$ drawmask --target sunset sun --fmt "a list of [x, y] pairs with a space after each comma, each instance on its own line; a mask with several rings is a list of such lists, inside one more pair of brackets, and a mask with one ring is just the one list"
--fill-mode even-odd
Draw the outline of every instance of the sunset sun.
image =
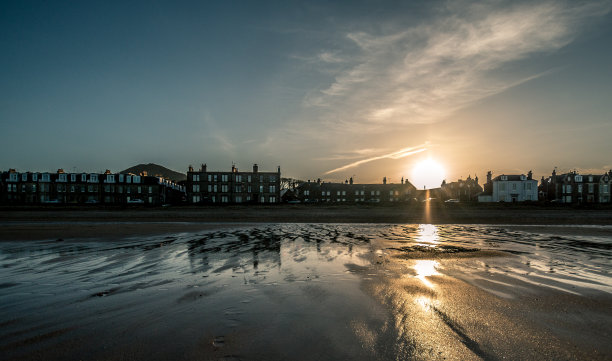
[[411, 181], [417, 189], [427, 188], [426, 189], [438, 188], [445, 177], [445, 171], [443, 166], [439, 163], [431, 158], [427, 158], [417, 163], [413, 168]]

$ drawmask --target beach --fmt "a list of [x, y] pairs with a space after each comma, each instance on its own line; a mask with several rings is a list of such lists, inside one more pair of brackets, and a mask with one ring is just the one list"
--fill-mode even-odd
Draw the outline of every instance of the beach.
[[612, 254], [612, 231], [608, 210], [575, 211], [574, 222], [565, 221], [572, 210], [524, 209], [521, 215], [513, 215], [509, 209], [481, 209], [462, 216], [467, 209], [430, 209], [429, 217], [420, 213], [425, 208], [282, 207], [241, 207], [177, 209], [77, 210], [66, 209], [1, 211], [0, 262], [3, 274], [0, 290], [0, 352], [2, 359], [108, 359], [295, 360], [522, 359], [606, 360], [612, 358], [612, 286], [609, 261]]

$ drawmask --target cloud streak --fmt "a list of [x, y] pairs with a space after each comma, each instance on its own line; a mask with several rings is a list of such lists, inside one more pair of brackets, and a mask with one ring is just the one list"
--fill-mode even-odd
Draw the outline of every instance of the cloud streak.
[[338, 172], [364, 164], [370, 162], [383, 159], [399, 159], [415, 154], [423, 152], [427, 150], [427, 144], [424, 144], [413, 147], [404, 148], [394, 152], [372, 157], [353, 162], [348, 164], [331, 170], [324, 173], [326, 175]]
[[352, 59], [351, 65], [343, 69], [329, 86], [311, 94], [305, 99], [306, 105], [322, 108], [321, 121], [340, 126], [350, 123], [354, 132], [391, 125], [424, 124], [436, 122], [458, 110], [482, 99], [503, 92], [538, 75], [514, 76], [503, 75], [503, 67], [509, 63], [527, 58], [535, 54], [556, 51], [572, 41], [578, 28], [592, 17], [605, 14], [610, 10], [609, 3], [577, 3], [550, 2], [506, 6], [503, 10], [492, 5], [465, 5], [440, 16], [431, 22], [410, 28], [378, 34], [357, 31], [347, 34], [347, 40], [358, 48], [356, 53], [348, 55], [331, 52], [321, 53], [335, 55], [320, 57], [322, 65], [339, 58]]

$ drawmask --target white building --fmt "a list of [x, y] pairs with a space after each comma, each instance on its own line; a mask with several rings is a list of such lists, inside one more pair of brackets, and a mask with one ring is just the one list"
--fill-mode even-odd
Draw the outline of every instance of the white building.
[[500, 175], [491, 180], [491, 171], [487, 175], [487, 182], [484, 187], [484, 192], [478, 198], [479, 202], [513, 202], [534, 201], [538, 201], [538, 186], [537, 181], [532, 179], [532, 173], [531, 171], [526, 175]]

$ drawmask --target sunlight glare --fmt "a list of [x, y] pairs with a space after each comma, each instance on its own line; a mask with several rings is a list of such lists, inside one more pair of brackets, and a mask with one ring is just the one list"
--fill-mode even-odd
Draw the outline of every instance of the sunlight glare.
[[411, 181], [417, 189], [421, 189], [426, 188], [426, 189], [439, 188], [445, 177], [445, 171], [442, 165], [431, 158], [427, 158], [417, 163], [412, 170], [412, 176]]

